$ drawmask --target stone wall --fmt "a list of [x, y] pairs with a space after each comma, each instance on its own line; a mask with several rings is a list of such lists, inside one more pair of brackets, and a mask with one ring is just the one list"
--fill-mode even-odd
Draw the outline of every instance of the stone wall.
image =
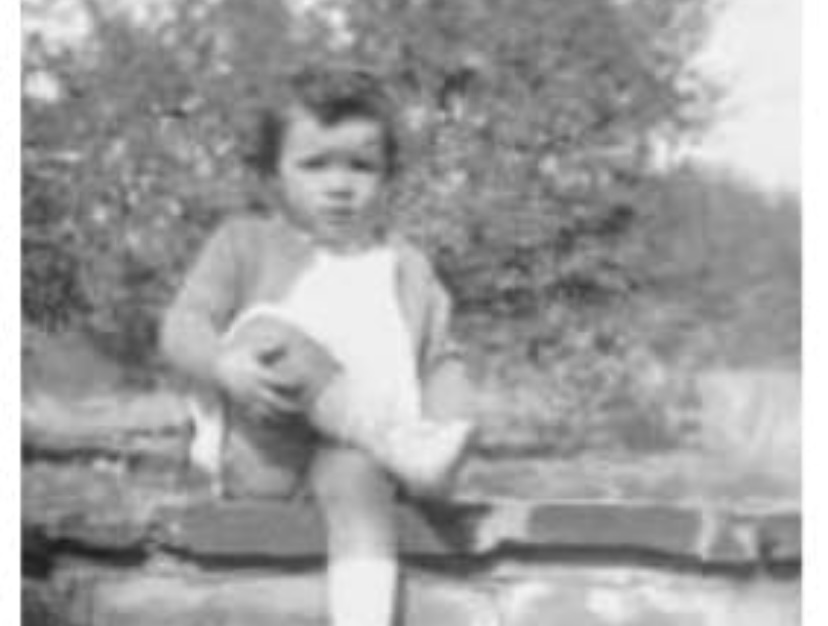
[[[720, 626], [792, 626], [800, 622], [800, 524], [798, 486], [788, 469], [781, 478], [760, 463], [747, 467], [744, 456], [693, 450], [635, 459], [614, 457], [474, 463], [456, 500], [438, 505], [402, 501], [399, 506], [405, 580], [400, 622], [407, 625]], [[35, 399], [25, 402], [23, 453], [24, 625], [145, 626], [156, 624], [235, 626], [325, 624], [324, 556], [322, 526], [311, 504], [215, 499], [187, 466], [188, 425], [174, 396], [161, 395], [78, 402]]]

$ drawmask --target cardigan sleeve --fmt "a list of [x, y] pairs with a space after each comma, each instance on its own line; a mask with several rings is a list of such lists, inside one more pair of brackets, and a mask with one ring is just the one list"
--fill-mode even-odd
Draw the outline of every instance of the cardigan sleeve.
[[182, 286], [163, 319], [161, 327], [161, 351], [177, 371], [201, 382], [212, 383], [215, 359], [220, 349], [220, 337], [239, 305], [242, 274], [242, 259], [240, 247], [241, 223], [229, 220], [209, 238], [186, 277]]
[[448, 291], [440, 281], [425, 255], [414, 247], [406, 246], [409, 266], [408, 296], [411, 308], [418, 313], [419, 319], [414, 328], [418, 330], [419, 366], [423, 390], [424, 408], [429, 417], [439, 419], [443, 417], [450, 418], [470, 417], [470, 390], [465, 361], [465, 355], [460, 344], [452, 334], [452, 302]]
[[463, 354], [459, 344], [452, 334], [451, 327], [452, 323], [453, 305], [451, 298], [447, 290], [437, 277], [430, 265], [426, 265], [425, 288], [426, 299], [424, 329], [421, 347], [421, 359], [423, 371], [427, 373], [432, 371], [446, 361], [457, 360], [462, 360]]

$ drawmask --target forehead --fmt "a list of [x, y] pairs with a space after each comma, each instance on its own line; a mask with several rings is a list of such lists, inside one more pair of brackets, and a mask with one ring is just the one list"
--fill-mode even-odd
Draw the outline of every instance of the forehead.
[[329, 123], [320, 120], [310, 112], [301, 108], [293, 108], [286, 117], [285, 132], [282, 150], [294, 154], [300, 153], [304, 154], [331, 151], [382, 151], [383, 128], [378, 120], [360, 116], [348, 117]]

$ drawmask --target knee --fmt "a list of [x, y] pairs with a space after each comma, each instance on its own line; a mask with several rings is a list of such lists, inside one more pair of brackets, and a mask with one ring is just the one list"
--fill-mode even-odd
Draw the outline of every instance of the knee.
[[312, 484], [315, 495], [323, 509], [327, 511], [345, 511], [355, 508], [363, 511], [370, 510], [385, 510], [393, 504], [395, 488], [383, 470], [367, 455], [359, 451], [345, 448], [332, 448], [322, 452], [314, 465], [312, 473]]
[[336, 449], [321, 454], [314, 467], [312, 484], [320, 511], [327, 527], [329, 549], [334, 558], [345, 555], [387, 556], [395, 552], [397, 539], [394, 503], [395, 493], [393, 485], [369, 457], [357, 451]]

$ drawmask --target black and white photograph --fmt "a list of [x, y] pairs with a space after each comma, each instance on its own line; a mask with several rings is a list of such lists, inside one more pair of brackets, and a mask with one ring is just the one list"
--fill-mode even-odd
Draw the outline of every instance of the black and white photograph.
[[19, 98], [19, 203], [19, 438], [9, 456], [19, 468], [20, 610], [11, 617], [25, 626], [793, 626], [814, 619], [802, 609], [802, 385], [803, 373], [801, 0], [20, 0]]

